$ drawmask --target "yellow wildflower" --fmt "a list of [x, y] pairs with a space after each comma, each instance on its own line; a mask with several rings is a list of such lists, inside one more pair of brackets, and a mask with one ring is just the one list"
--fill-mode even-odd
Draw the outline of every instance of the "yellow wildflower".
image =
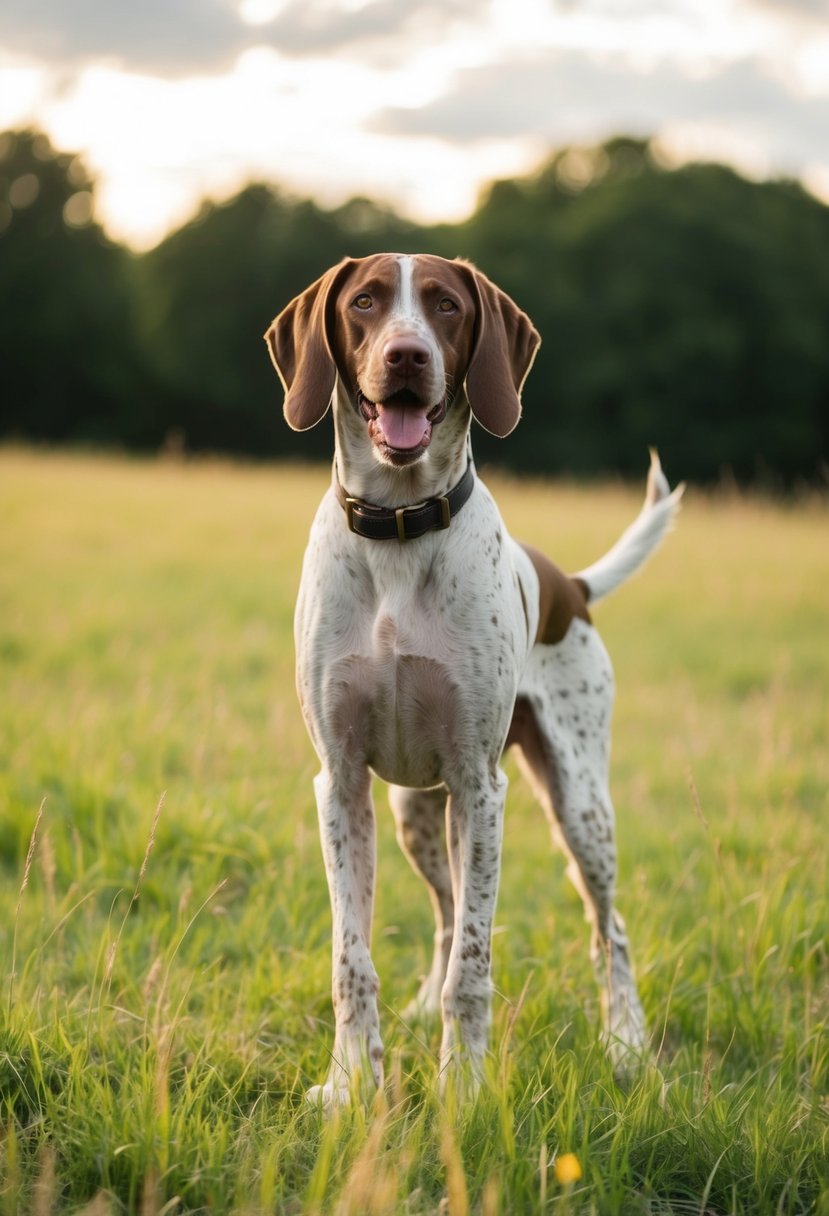
[[554, 1169], [556, 1181], [562, 1185], [572, 1184], [580, 1180], [582, 1176], [582, 1170], [577, 1156], [572, 1153], [563, 1153], [556, 1158]]

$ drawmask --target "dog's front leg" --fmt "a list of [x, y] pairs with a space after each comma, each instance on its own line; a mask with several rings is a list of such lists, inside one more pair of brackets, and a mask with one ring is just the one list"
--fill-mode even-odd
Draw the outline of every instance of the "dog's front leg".
[[476, 1089], [481, 1079], [491, 1017], [491, 939], [499, 876], [504, 804], [508, 779], [499, 768], [460, 783], [450, 790], [447, 816], [455, 916], [453, 940], [442, 998], [443, 1033], [441, 1051], [441, 1083], [444, 1088], [453, 1074], [462, 1088]]
[[361, 767], [343, 774], [324, 767], [314, 781], [322, 846], [332, 908], [332, 992], [335, 1021], [335, 1037], [330, 1072], [324, 1085], [311, 1088], [307, 1097], [328, 1107], [348, 1103], [354, 1090], [367, 1084], [372, 1088], [383, 1084], [382, 1050], [377, 1003], [378, 980], [370, 955], [371, 926], [375, 879], [375, 824], [368, 769]]

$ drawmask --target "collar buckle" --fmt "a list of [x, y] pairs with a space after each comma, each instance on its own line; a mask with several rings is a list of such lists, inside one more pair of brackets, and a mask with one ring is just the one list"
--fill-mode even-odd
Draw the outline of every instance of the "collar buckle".
[[348, 529], [355, 534], [359, 534], [355, 526], [354, 517], [354, 509], [360, 504], [360, 500], [354, 497], [346, 496], [343, 502]]
[[394, 514], [398, 541], [403, 542], [413, 539], [406, 532], [406, 527], [405, 523], [407, 514], [418, 512], [431, 503], [439, 505], [441, 515], [440, 522], [434, 525], [435, 530], [445, 530], [450, 527], [451, 519], [451, 510], [448, 498], [444, 495], [427, 500], [423, 503], [410, 507], [402, 507], [394, 509]]

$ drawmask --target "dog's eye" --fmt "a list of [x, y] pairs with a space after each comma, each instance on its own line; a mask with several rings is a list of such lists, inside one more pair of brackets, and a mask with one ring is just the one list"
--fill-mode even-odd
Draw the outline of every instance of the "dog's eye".
[[372, 298], [368, 293], [360, 293], [355, 298], [353, 302], [353, 306], [361, 311], [365, 311], [371, 309], [373, 303]]
[[458, 310], [457, 306], [453, 300], [448, 297], [443, 297], [438, 304], [438, 310], [443, 313], [447, 314], [459, 311]]

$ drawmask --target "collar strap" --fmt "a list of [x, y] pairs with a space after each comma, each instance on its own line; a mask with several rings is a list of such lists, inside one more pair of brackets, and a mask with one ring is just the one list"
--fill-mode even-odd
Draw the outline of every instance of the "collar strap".
[[429, 531], [446, 529], [471, 495], [475, 481], [474, 467], [470, 461], [462, 478], [446, 495], [430, 499], [420, 504], [392, 509], [379, 507], [349, 495], [336, 478], [334, 488], [338, 501], [345, 511], [347, 524], [351, 531], [365, 538], [376, 540], [396, 539], [402, 542], [418, 538]]

